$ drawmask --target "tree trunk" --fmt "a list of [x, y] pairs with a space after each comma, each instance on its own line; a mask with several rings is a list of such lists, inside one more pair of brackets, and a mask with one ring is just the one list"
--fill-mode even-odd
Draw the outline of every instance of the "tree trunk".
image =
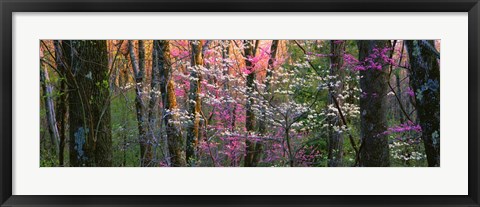
[[[343, 81], [345, 74], [342, 68], [343, 62], [343, 55], [345, 52], [346, 41], [332, 40], [330, 42], [330, 54], [331, 52], [330, 61], [330, 76], [335, 76], [336, 78], [330, 81], [334, 83], [329, 89], [329, 104], [334, 106], [334, 100], [331, 98], [337, 98], [339, 93], [340, 95], [343, 90]], [[342, 166], [343, 160], [343, 147], [344, 139], [342, 134], [334, 130], [333, 126], [342, 126], [339, 112], [335, 111], [336, 116], [332, 117], [329, 117], [329, 131], [328, 154], [328, 167], [337, 167]], [[345, 101], [339, 98], [337, 99], [340, 109]], [[340, 82], [338, 86], [335, 85], [337, 81]]]
[[201, 100], [199, 94], [201, 91], [202, 74], [199, 71], [203, 65], [202, 48], [202, 44], [200, 40], [196, 41], [189, 41], [192, 48], [191, 60], [192, 68], [190, 75], [190, 86], [188, 106], [188, 112], [192, 117], [187, 127], [187, 143], [186, 158], [188, 163], [194, 163], [195, 157], [195, 148], [197, 147], [199, 135], [200, 112], [201, 108]]
[[[222, 54], [224, 67], [225, 67], [224, 71], [224, 75], [229, 76], [230, 76], [230, 66], [228, 62], [226, 61], [230, 56], [230, 50], [231, 40], [225, 40], [226, 48], [224, 44], [224, 46]], [[227, 102], [228, 109], [230, 113], [231, 117], [229, 124], [228, 122], [226, 128], [230, 128], [230, 131], [234, 132], [235, 128], [236, 114], [236, 107], [237, 103], [233, 103]], [[230, 86], [228, 80], [224, 85], [224, 89], [226, 90], [230, 89]]]
[[[254, 90], [255, 71], [253, 71], [254, 64], [248, 59], [254, 57], [254, 51], [253, 40], [245, 40], [244, 43], [245, 46], [244, 51], [246, 60], [245, 61], [246, 69], [249, 73], [247, 76], [246, 84], [247, 90], [246, 112], [246, 126], [247, 134], [250, 135], [255, 129], [255, 116], [253, 110], [254, 99], [251, 96]], [[255, 150], [255, 143], [250, 140], [247, 135], [246, 142], [246, 150], [244, 164], [245, 167], [253, 167], [253, 157]]]
[[165, 40], [154, 40], [154, 47], [157, 47], [157, 63], [161, 94], [165, 109], [164, 119], [166, 130], [171, 166], [176, 167], [182, 167], [186, 166], [186, 156], [184, 142], [181, 134], [178, 116], [176, 113], [177, 107], [174, 83], [172, 76], [172, 71], [170, 59], [170, 50], [169, 41]]
[[439, 55], [434, 46], [434, 41], [418, 40], [409, 40], [405, 42], [409, 57], [410, 71], [410, 84], [415, 93], [415, 99], [418, 119], [422, 128], [422, 138], [424, 143], [425, 151], [427, 156], [428, 166], [432, 167], [436, 166], [440, 166], [440, 74]]
[[67, 62], [70, 66], [68, 71], [69, 83], [68, 101], [69, 109], [69, 129], [70, 166], [97, 166], [106, 167], [112, 165], [112, 144], [110, 116], [110, 99], [108, 79], [108, 63], [107, 46], [106, 41], [96, 40], [90, 40], [82, 41], [72, 40], [67, 43], [65, 53], [71, 55], [65, 55]]
[[[129, 48], [129, 52], [134, 75], [136, 96], [135, 97], [135, 102], [137, 122], [139, 135], [140, 153], [140, 160], [141, 166], [154, 166], [153, 157], [151, 137], [150, 134], [147, 137], [147, 132], [149, 128], [146, 124], [145, 115], [145, 109], [142, 98], [143, 94], [143, 82], [145, 67], [145, 49], [143, 40], [138, 40], [138, 63], [135, 56], [134, 43], [131, 39], [128, 42]], [[154, 124], [150, 126], [154, 128]], [[150, 129], [149, 133], [153, 133]]]
[[[144, 150], [142, 158], [143, 160], [143, 166], [152, 167], [157, 165], [155, 158], [155, 154], [153, 150], [155, 142], [157, 144], [157, 140], [155, 136], [156, 120], [156, 116], [154, 116], [154, 107], [150, 107], [152, 103], [149, 103], [149, 108], [148, 121], [149, 122], [145, 123], [145, 118], [142, 118], [142, 123], [144, 126], [144, 133], [143, 150]], [[138, 44], [139, 72], [137, 76], [137, 87], [140, 87], [141, 92], [143, 87], [143, 82], [145, 75], [145, 65], [146, 61], [145, 54], [145, 44], [144, 40], [139, 40]], [[159, 91], [157, 87], [152, 87], [150, 93], [150, 100], [156, 104], [157, 97], [158, 95], [157, 91]], [[145, 104], [143, 103], [143, 99], [140, 99], [142, 108], [142, 117], [146, 116], [145, 115]]]
[[396, 93], [398, 97], [397, 108], [396, 112], [398, 117], [400, 121], [400, 123], [404, 123], [405, 122], [405, 118], [403, 112], [401, 108], [401, 104], [403, 104], [403, 98], [401, 86], [400, 71], [396, 72], [395, 73], [396, 82], [396, 86], [397, 90]]
[[55, 114], [54, 104], [52, 96], [53, 94], [53, 88], [50, 82], [48, 70], [44, 64], [40, 71], [41, 84], [43, 89], [44, 94], [43, 95], [46, 112], [47, 123], [48, 125], [48, 129], [52, 146], [52, 152], [56, 155], [59, 150], [59, 145], [58, 140], [60, 139], [59, 132], [57, 127], [57, 123], [56, 119]]
[[[295, 161], [294, 153], [290, 142], [290, 127], [285, 127], [285, 138], [287, 145], [288, 151], [289, 163], [290, 167], [295, 167], [296, 162]], [[287, 125], [288, 123], [288, 118], [285, 118]]]
[[65, 76], [66, 72], [65, 71], [66, 69], [64, 63], [65, 59], [63, 55], [63, 43], [57, 40], [54, 40], [55, 55], [56, 59], [55, 61], [56, 63], [57, 71], [61, 73], [59, 74], [60, 78], [60, 83], [59, 94], [57, 103], [56, 117], [58, 122], [59, 136], [60, 140], [59, 141], [59, 150], [58, 154], [59, 162], [59, 166], [64, 166], [64, 154], [66, 135], [66, 129], [67, 107], [67, 81]]
[[[374, 48], [382, 49], [390, 46], [390, 42], [385, 40], [380, 41], [358, 41], [359, 55], [359, 61], [364, 64], [365, 69], [360, 71], [361, 78], [360, 81], [360, 85], [362, 92], [360, 99], [361, 127], [362, 146], [360, 149], [360, 165], [370, 167], [383, 167], [390, 166], [389, 155], [388, 137], [383, 133], [387, 130], [386, 115], [386, 110], [387, 104], [385, 99], [387, 91], [388, 71], [389, 65], [378, 58], [371, 56], [374, 52]], [[380, 69], [369, 68], [370, 61], [367, 60], [373, 57], [373, 62], [382, 64], [382, 68]]]

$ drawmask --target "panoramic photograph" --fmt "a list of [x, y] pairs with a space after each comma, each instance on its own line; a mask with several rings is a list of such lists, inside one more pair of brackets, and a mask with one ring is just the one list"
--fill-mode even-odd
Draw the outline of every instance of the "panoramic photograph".
[[440, 40], [270, 40], [232, 39], [182, 40], [55, 40], [45, 39], [39, 41], [40, 117], [40, 167], [440, 167]]

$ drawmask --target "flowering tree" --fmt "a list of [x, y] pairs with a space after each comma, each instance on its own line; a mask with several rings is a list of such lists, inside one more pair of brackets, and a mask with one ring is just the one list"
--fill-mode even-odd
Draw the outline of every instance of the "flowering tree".
[[385, 94], [387, 94], [387, 70], [390, 62], [388, 52], [390, 49], [390, 41], [358, 41], [359, 53], [359, 63], [356, 68], [361, 74], [360, 84], [362, 91], [362, 95], [360, 99], [362, 148], [360, 150], [360, 166], [390, 166], [390, 157], [387, 138], [383, 133], [387, 130], [386, 117], [386, 110]]
[[[48, 130], [57, 122], [58, 137], [50, 140], [50, 133], [42, 134], [41, 159], [42, 166], [150, 166], [192, 167], [197, 166], [223, 166], [240, 167], [271, 166], [280, 167], [325, 166], [438, 166], [439, 160], [439, 54], [435, 42], [427, 41], [377, 40], [367, 41], [343, 40], [110, 40], [100, 44], [81, 44], [75, 40], [72, 49], [70, 41], [46, 41], [42, 42], [42, 71], [50, 76], [50, 80], [44, 79], [43, 83], [51, 89], [42, 99], [42, 110], [54, 108], [55, 122], [52, 113], [44, 113], [42, 125]], [[74, 65], [102, 68], [104, 77], [92, 72], [79, 73], [70, 68], [72, 57], [63, 54], [93, 54], [83, 55], [73, 61]], [[63, 161], [62, 135], [70, 140], [69, 160]], [[95, 78], [95, 87], [102, 87], [91, 103], [88, 93], [93, 86], [84, 81]], [[112, 157], [93, 159], [88, 150], [102, 150]], [[77, 83], [80, 88], [89, 89], [83, 94], [73, 93]], [[78, 120], [66, 126], [61, 120], [66, 118]], [[57, 153], [51, 154], [50, 146], [56, 146]], [[47, 161], [58, 156], [58, 162]], [[111, 142], [106, 136], [111, 131]], [[62, 107], [68, 98], [68, 107]], [[58, 111], [67, 113], [59, 116]], [[89, 139], [80, 139], [84, 135]]]

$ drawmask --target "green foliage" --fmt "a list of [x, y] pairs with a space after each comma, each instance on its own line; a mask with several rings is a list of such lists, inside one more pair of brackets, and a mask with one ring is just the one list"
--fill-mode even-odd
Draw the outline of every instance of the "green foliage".
[[[304, 133], [300, 139], [295, 140], [295, 147], [309, 149], [302, 152], [305, 157], [314, 157], [307, 166], [326, 167], [328, 163], [329, 130], [332, 130], [325, 112], [333, 105], [329, 91], [326, 87], [320, 87], [331, 74], [330, 67], [330, 40], [290, 40], [286, 45], [287, 52], [286, 59], [281, 67], [275, 68], [277, 75], [280, 70], [289, 75], [288, 80], [271, 85], [271, 90], [287, 88], [294, 93], [284, 94], [278, 93], [274, 95], [274, 102], [287, 102], [305, 104], [311, 103], [317, 98], [313, 105], [308, 107], [315, 116], [310, 116], [303, 114], [295, 121], [307, 125], [300, 131], [296, 131], [295, 127], [289, 128], [291, 135]], [[140, 167], [140, 149], [137, 116], [136, 111], [134, 81], [131, 74], [114, 76], [106, 71], [105, 76], [111, 75], [116, 79], [109, 84], [108, 79], [98, 81], [90, 72], [84, 77], [95, 82], [95, 88], [101, 91], [110, 90], [110, 106], [113, 159], [113, 167]], [[428, 166], [424, 155], [419, 153], [425, 151], [419, 132], [405, 132], [397, 134], [389, 134], [391, 166], [399, 167], [412, 166]], [[209, 121], [207, 126], [214, 129], [201, 129], [201, 139], [210, 138], [212, 143], [212, 150], [223, 160], [216, 160], [224, 166], [243, 166], [243, 161], [241, 157], [238, 162], [222, 157], [219, 146], [225, 146], [229, 141], [219, 139], [220, 135], [216, 134], [214, 127], [224, 125], [217, 116], [226, 116], [221, 113], [215, 113], [217, 109], [208, 104], [201, 105], [203, 111], [207, 116], [211, 113], [213, 118]], [[350, 167], [355, 165], [356, 154], [349, 138], [351, 136], [357, 148], [360, 148], [361, 132], [360, 115], [345, 116], [347, 129], [342, 129], [343, 136], [343, 160], [341, 166]], [[43, 99], [43, 94], [40, 98], [40, 167], [47, 167], [58, 166], [58, 155], [51, 150], [53, 145], [50, 140]], [[327, 81], [342, 80], [344, 85], [340, 84], [344, 91], [352, 91], [356, 95], [343, 98], [341, 105], [358, 105], [359, 101], [360, 91], [356, 91], [359, 87], [359, 72], [346, 67], [343, 73]], [[387, 126], [397, 126], [404, 123], [399, 119], [395, 96], [384, 94], [389, 101], [388, 106], [393, 108], [387, 112]], [[149, 126], [161, 144], [165, 137], [161, 114], [165, 112], [159, 107], [154, 109], [155, 117], [158, 121], [155, 126]], [[52, 68], [48, 68], [50, 75], [49, 83], [54, 87], [53, 93], [49, 95], [56, 100], [63, 95], [58, 89], [62, 79]], [[216, 164], [204, 150], [197, 158], [190, 160], [191, 166], [212, 166]], [[439, 90], [438, 80], [428, 80], [416, 93], [417, 99], [421, 101], [425, 92]], [[259, 166], [263, 167], [278, 166], [288, 166], [288, 156], [284, 156], [269, 162], [259, 162]], [[357, 41], [346, 40], [345, 47], [345, 52], [354, 57], [358, 57]], [[131, 65], [127, 56], [118, 55], [116, 67], [121, 67], [129, 72]], [[164, 146], [154, 143], [153, 148], [155, 161], [163, 160], [165, 156], [162, 152]], [[235, 127], [240, 129], [240, 136], [243, 136], [245, 123], [238, 117], [245, 116], [245, 111], [236, 113], [238, 122]], [[185, 108], [185, 97], [179, 96], [177, 100], [180, 110]], [[67, 134], [65, 157], [65, 166], [68, 166], [68, 154], [69, 138]], [[85, 97], [87, 104], [93, 104], [98, 96], [91, 95]], [[403, 68], [394, 68], [392, 75], [405, 76], [402, 72]], [[439, 140], [439, 134], [436, 130], [432, 135], [434, 142]], [[274, 142], [266, 141], [265, 149], [271, 148]], [[148, 105], [148, 94], [142, 98], [143, 103]], [[209, 84], [214, 84], [213, 78], [206, 78]], [[45, 58], [52, 62], [52, 56], [46, 54]], [[150, 81], [149, 77], [144, 77], [144, 85]], [[274, 134], [273, 138], [282, 137], [280, 130], [278, 135]], [[418, 48], [414, 48], [417, 56], [421, 52]], [[126, 87], [116, 88], [117, 82]], [[339, 127], [343, 125], [343, 120], [339, 119], [341, 123], [336, 123]], [[274, 131], [272, 126], [267, 126], [267, 130]], [[401, 84], [408, 86], [408, 80]], [[414, 113], [410, 119], [416, 120]], [[262, 157], [266, 157], [267, 152], [265, 150]], [[301, 79], [307, 81], [297, 84]], [[236, 152], [244, 152], [242, 148]], [[203, 92], [208, 95], [208, 89]], [[188, 70], [183, 68], [175, 70]], [[409, 101], [404, 97], [404, 102]], [[229, 133], [235, 132], [234, 128]], [[147, 89], [145, 94], [150, 93]], [[192, 122], [189, 120], [183, 123]]]
[[129, 90], [124, 94], [118, 93], [111, 101], [111, 113], [112, 129], [113, 155], [113, 166], [121, 166], [138, 167], [140, 164], [138, 157], [140, 153], [139, 145], [137, 140], [138, 136], [136, 113], [133, 102], [135, 98], [135, 94], [134, 90]]

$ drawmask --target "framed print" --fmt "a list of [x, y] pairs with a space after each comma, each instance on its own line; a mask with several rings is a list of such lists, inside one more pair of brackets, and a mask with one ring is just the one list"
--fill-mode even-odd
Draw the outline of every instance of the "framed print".
[[83, 1], [4, 1], [0, 3], [2, 20], [1, 45], [1, 132], [0, 186], [1, 206], [118, 206], [211, 206], [363, 206], [370, 205], [393, 206], [479, 206], [478, 81], [478, 1], [424, 0], [406, 2], [347, 0], [339, 2], [263, 0], [254, 2], [238, 1], [222, 2], [205, 0], [157, 1], [103, 0]]

